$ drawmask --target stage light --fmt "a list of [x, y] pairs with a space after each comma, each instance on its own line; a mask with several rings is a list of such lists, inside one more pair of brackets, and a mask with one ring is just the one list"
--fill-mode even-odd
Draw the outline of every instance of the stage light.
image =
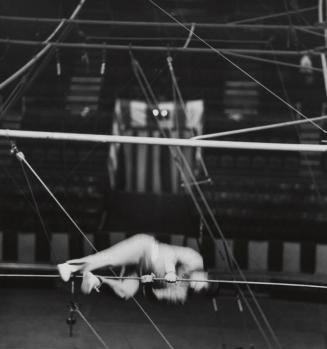
[[159, 110], [156, 108], [152, 110], [152, 114], [156, 117], [160, 116], [159, 115]]
[[162, 118], [167, 118], [168, 116], [168, 111], [165, 109], [164, 109], [160, 111], [160, 114]]

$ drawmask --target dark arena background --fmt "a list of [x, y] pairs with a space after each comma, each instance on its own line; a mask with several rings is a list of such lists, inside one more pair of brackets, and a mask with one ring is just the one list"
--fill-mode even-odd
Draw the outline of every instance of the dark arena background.
[[[327, 111], [327, 65], [326, 58], [327, 2], [323, 0], [73, 0], [0, 0], [0, 349], [126, 348], [307, 349], [327, 349]], [[185, 304], [172, 304], [149, 297], [145, 285], [128, 301], [118, 298], [108, 286], [85, 296], [80, 290], [81, 279], [78, 275], [66, 283], [60, 280], [56, 265], [106, 248], [135, 234], [151, 234], [163, 243], [190, 247], [202, 253], [211, 288], [203, 294], [190, 294]], [[109, 269], [99, 272], [111, 276]]]

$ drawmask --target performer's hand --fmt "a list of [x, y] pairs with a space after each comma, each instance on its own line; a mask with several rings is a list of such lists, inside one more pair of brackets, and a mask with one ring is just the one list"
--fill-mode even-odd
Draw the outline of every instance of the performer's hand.
[[169, 272], [165, 275], [165, 279], [168, 283], [169, 282], [173, 283], [177, 281], [177, 276], [175, 272]]
[[141, 278], [141, 283], [152, 283], [154, 281], [155, 275], [156, 274], [152, 273], [148, 275], [142, 275]]

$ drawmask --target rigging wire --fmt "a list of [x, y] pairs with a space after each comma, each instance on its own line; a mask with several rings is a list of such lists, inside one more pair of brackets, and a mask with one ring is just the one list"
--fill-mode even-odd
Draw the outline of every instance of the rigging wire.
[[45, 183], [36, 172], [26, 159], [23, 153], [19, 151], [15, 146], [13, 150], [13, 151], [20, 162], [24, 163], [31, 172], [50, 196], [63, 212], [69, 220], [77, 230], [84, 238], [95, 252], [97, 250], [92, 242], [88, 239], [87, 235], [86, 235], [75, 221], [68, 212], [63, 206], [52, 192]]
[[[207, 211], [224, 243], [225, 252], [228, 259], [232, 271], [231, 261], [233, 261], [238, 271], [245, 280], [245, 277], [238, 265], [237, 262], [226, 244], [226, 240], [206, 199], [200, 187], [197, 183], [192, 171], [185, 157], [180, 148], [177, 148], [177, 154], [184, 163], [188, 171], [188, 175], [191, 179], [194, 184]], [[281, 347], [277, 337], [274, 332], [268, 320], [263, 312], [254, 295], [251, 289], [248, 286], [248, 291], [249, 291], [256, 307], [272, 336], [279, 347]], [[184, 171], [181, 166], [180, 169], [181, 173], [184, 178], [184, 184], [187, 189], [191, 195], [192, 199], [198, 210], [202, 211], [199, 204], [198, 204], [191, 187], [190, 187], [188, 179], [185, 175]], [[161, 132], [166, 138], [167, 135], [160, 125], [160, 122], [157, 120], [158, 125]], [[215, 244], [216, 242], [213, 232], [211, 236]], [[175, 153], [172, 153], [173, 158], [178, 159]], [[201, 217], [204, 217], [203, 211], [202, 213]], [[146, 85], [151, 89], [148, 83]], [[177, 164], [181, 165], [178, 160]], [[205, 225], [207, 220], [204, 220]], [[142, 76], [146, 79], [145, 75]], [[267, 340], [267, 337], [264, 338]]]
[[[325, 217], [327, 213], [327, 209], [323, 199], [323, 195], [319, 187], [318, 182], [309, 160], [308, 158], [308, 154], [307, 153], [303, 153], [304, 159], [305, 157], [305, 162], [309, 172], [315, 191], [321, 206], [324, 212]], [[280, 69], [278, 65], [277, 64], [277, 69], [279, 78], [281, 83], [283, 92], [285, 96], [286, 100], [290, 101], [290, 98], [286, 88], [284, 80]], [[301, 135], [299, 131], [298, 126], [295, 127], [299, 141], [301, 142]], [[290, 113], [291, 117], [293, 120], [297, 117], [291, 112]]]
[[[46, 53], [45, 57], [39, 66], [33, 70], [26, 69], [26, 74], [23, 76], [18, 84], [19, 86], [21, 83], [21, 88], [15, 92], [16, 89], [13, 90], [9, 97], [5, 102], [6, 106], [5, 113], [9, 109], [31, 84], [36, 78], [37, 76], [48, 62], [52, 53], [50, 48]], [[58, 36], [57, 42], [65, 37], [71, 26], [66, 26]], [[57, 33], [62, 26], [60, 23], [51, 34], [48, 38], [51, 40]], [[72, 15], [76, 14], [77, 15], [82, 8], [78, 6], [82, 4], [80, 2], [76, 8]], [[34, 68], [32, 64], [30, 68]], [[10, 101], [10, 96], [12, 97]], [[3, 115], [3, 112], [0, 116]], [[18, 72], [17, 71], [14, 75]]]
[[249, 18], [239, 20], [231, 22], [229, 23], [238, 24], [239, 24], [251, 22], [274, 18], [283, 16], [287, 16], [295, 14], [296, 15], [300, 13], [305, 12], [313, 11], [317, 9], [317, 6], [311, 6], [313, 7], [309, 7], [295, 10], [291, 11], [283, 12], [267, 15]]
[[[55, 29], [46, 39], [46, 40], [42, 42], [45, 44], [45, 47], [43, 48], [35, 55], [24, 65], [13, 74], [1, 83], [0, 84], [0, 91], [19, 77], [23, 74], [48, 52], [52, 46], [52, 45], [48, 43], [51, 41], [63, 26], [66, 22], [63, 18]], [[76, 7], [70, 17], [70, 19], [74, 19], [79, 13], [83, 6], [86, 1], [87, 0], [80, 0], [79, 4]]]
[[[223, 53], [208, 43], [197, 34], [193, 32], [193, 36], [197, 38], [205, 45], [218, 55], [228, 62], [238, 70], [260, 86], [277, 99], [284, 104], [290, 109], [294, 111], [302, 117], [306, 119], [310, 119], [298, 110], [293, 106], [286, 101], [276, 93], [274, 92], [261, 82], [245, 70], [230, 59]], [[166, 15], [176, 23], [183, 27], [187, 31], [189, 31], [189, 28], [164, 9], [158, 5], [155, 1], [151, 0], [146, 0]], [[315, 127], [319, 128], [322, 132], [327, 133], [327, 131], [325, 130], [317, 124], [313, 122], [311, 122]]]
[[[224, 244], [224, 247], [228, 263], [230, 266], [232, 276], [234, 271], [234, 266], [242, 279], [246, 281], [246, 278], [243, 272], [239, 266], [237, 261], [234, 256], [227, 243], [226, 238], [213, 212], [204, 194], [201, 189], [201, 187], [197, 184], [191, 169], [186, 159], [182, 158], [185, 166], [191, 179], [194, 183], [194, 187], [195, 187], [209, 216], [217, 231]], [[247, 284], [247, 289], [256, 307], [264, 322], [275, 341], [278, 347], [282, 348], [276, 335], [264, 313], [253, 292]], [[193, 192], [191, 195], [192, 189], [192, 187], [185, 185], [192, 197], [193, 201], [197, 200]], [[211, 229], [208, 231], [214, 243], [218, 246], [217, 241]]]
[[[59, 201], [36, 172], [26, 159], [23, 153], [21, 152], [15, 147], [13, 151], [19, 161], [24, 163], [29, 169], [32, 173], [37, 179], [45, 190], [47, 191], [50, 196], [56, 203], [73, 225], [84, 238], [95, 252], [99, 252], [96, 248], [72, 217]], [[154, 322], [151, 318], [151, 323], [157, 332], [170, 348], [175, 349], [174, 348], [166, 337], [163, 333]], [[134, 296], [132, 298], [134, 302], [148, 319], [150, 319], [150, 317], [142, 306], [141, 306]], [[114, 269], [110, 268], [108, 269], [115, 275]]]
[[[201, 135], [194, 137], [193, 138], [193, 139], [198, 140], [203, 139], [207, 139], [233, 135], [246, 133], [251, 132], [263, 131], [264, 130], [279, 128], [293, 126], [308, 123], [309, 121], [305, 119], [299, 119], [301, 120], [288, 121], [284, 122], [265, 125], [246, 128], [237, 129], [228, 131], [224, 131], [215, 133]], [[327, 115], [322, 115], [322, 116], [311, 118], [311, 121], [322, 121], [326, 119], [327, 119]]]
[[51, 240], [49, 232], [47, 228], [44, 220], [41, 213], [40, 209], [33, 191], [32, 186], [25, 169], [22, 163], [20, 162], [19, 161], [24, 177], [30, 192], [34, 206], [36, 212], [42, 228], [44, 234], [47, 240], [48, 244], [48, 245], [53, 256], [52, 260], [58, 260], [57, 256], [55, 252], [51, 247]]
[[74, 304], [74, 310], [81, 318], [89, 328], [99, 341], [103, 346], [104, 348], [109, 349], [109, 347], [105, 342], [101, 336], [97, 331], [87, 319], [76, 304]]
[[[173, 85], [173, 87], [177, 95], [178, 99], [183, 111], [185, 117], [187, 118], [188, 114], [186, 109], [186, 105], [179, 87], [174, 69], [173, 62], [173, 58], [170, 56], [167, 57], [167, 62], [171, 78]], [[209, 178], [209, 175], [208, 170], [203, 158], [201, 148], [196, 149], [200, 164], [205, 176], [205, 178]], [[193, 136], [194, 138], [195, 136], [195, 132], [192, 128], [191, 132]]]
[[[224, 244], [224, 248], [231, 274], [233, 275], [233, 266], [236, 266], [238, 271], [244, 280], [246, 280], [230, 250], [227, 245], [226, 240], [223, 234], [199, 185], [197, 184], [196, 179], [180, 147], [176, 147], [176, 152], [169, 146], [172, 156], [175, 161], [176, 165], [180, 172], [185, 187], [189, 193], [196, 208], [214, 243], [217, 244], [218, 249], [220, 250], [212, 230], [196, 197], [190, 184], [190, 182], [194, 184], [207, 211], [221, 237]], [[281, 347], [277, 338], [266, 317], [256, 299], [251, 289], [247, 286], [256, 307], [272, 336], [279, 347]], [[168, 137], [167, 132], [162, 127], [157, 117], [155, 117], [160, 131], [164, 137]], [[263, 328], [260, 326], [260, 331], [270, 349], [271, 347], [270, 342]], [[254, 311], [250, 311], [251, 315], [256, 317], [254, 320], [258, 325], [259, 321], [255, 315]], [[242, 291], [237, 286], [239, 294], [243, 295]], [[152, 90], [148, 82], [145, 84]], [[185, 173], [184, 166], [186, 167], [188, 174]], [[143, 73], [142, 77], [146, 79], [145, 73]], [[147, 102], [151, 105], [151, 101]], [[137, 66], [142, 69], [140, 65]], [[244, 302], [248, 305], [250, 303]], [[151, 94], [155, 94], [152, 91]], [[180, 161], [182, 160], [183, 164]], [[188, 179], [191, 178], [191, 181]]]

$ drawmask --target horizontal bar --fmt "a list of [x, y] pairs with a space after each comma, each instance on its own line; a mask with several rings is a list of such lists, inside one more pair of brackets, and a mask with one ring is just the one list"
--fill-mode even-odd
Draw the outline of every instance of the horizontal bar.
[[[0, 37], [0, 43], [9, 44], [31, 46], [42, 46], [49, 45], [53, 47], [64, 48], [93, 49], [103, 49], [119, 51], [144, 51], [167, 52], [169, 49], [169, 52], [200, 53], [212, 53], [214, 52], [212, 48], [190, 47], [156, 46], [132, 45], [116, 45], [96, 43], [56, 42], [47, 42], [31, 40], [4, 39]], [[311, 55], [320, 55], [322, 52], [315, 52], [314, 49], [310, 49], [302, 51], [286, 50], [252, 49], [238, 49], [214, 48], [214, 50], [225, 54], [232, 53], [239, 53], [263, 55], [284, 56], [301, 56], [306, 53], [310, 52]]]
[[112, 135], [88, 134], [66, 133], [16, 130], [0, 129], [0, 137], [13, 138], [33, 139], [54, 140], [74, 141], [85, 142], [108, 143], [140, 144], [147, 145], [173, 146], [182, 147], [216, 148], [230, 149], [253, 150], [287, 151], [323, 152], [327, 151], [327, 145], [311, 144], [299, 144], [277, 143], [247, 142], [222, 141], [212, 140], [199, 140], [187, 139], [169, 138], [147, 137], [124, 136]]
[[28, 270], [47, 271], [55, 271], [57, 270], [56, 266], [51, 264], [31, 263], [0, 263], [0, 270], [3, 269], [10, 270], [8, 269], [14, 270], [18, 270], [16, 269], [23, 270]]
[[[125, 21], [103, 20], [72, 19], [54, 18], [44, 18], [13, 16], [4, 16], [0, 16], [0, 20], [7, 21], [17, 21], [41, 23], [57, 23], [63, 21], [66, 23], [85, 24], [89, 25], [110, 26], [122, 26], [145, 27], [161, 27], [180, 28], [179, 24], [171, 22], [159, 22], [137, 21]], [[238, 29], [251, 30], [255, 29], [266, 30], [284, 30], [305, 29], [309, 29], [313, 30], [318, 29], [323, 29], [321, 24], [313, 25], [294, 25], [288, 24], [284, 25], [276, 24], [249, 24], [227, 23], [182, 23], [186, 26], [190, 27], [195, 24], [196, 28], [217, 29]]]

